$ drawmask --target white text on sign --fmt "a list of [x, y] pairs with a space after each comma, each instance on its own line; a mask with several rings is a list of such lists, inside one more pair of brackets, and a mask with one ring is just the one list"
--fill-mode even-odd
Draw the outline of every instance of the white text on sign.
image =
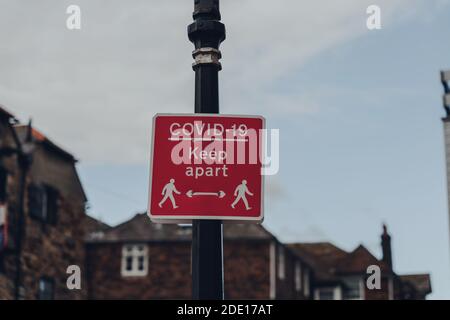
[[[267, 150], [267, 143], [263, 146], [259, 145], [258, 141], [266, 141], [266, 139], [261, 139], [262, 136], [266, 137], [267, 133], [265, 129], [261, 130], [248, 129], [245, 124], [233, 124], [229, 128], [225, 128], [222, 124], [206, 124], [201, 121], [195, 121], [192, 123], [185, 123], [182, 125], [176, 122], [171, 124], [170, 129], [170, 141], [177, 141], [178, 143], [172, 150], [171, 159], [174, 164], [225, 164], [223, 167], [205, 169], [199, 167], [197, 171], [192, 167], [187, 168], [186, 175], [197, 178], [204, 175], [209, 176], [217, 176], [220, 174], [226, 177], [227, 168], [226, 164], [256, 164], [259, 158], [263, 164], [262, 175], [272, 175], [278, 172], [279, 164], [279, 135], [278, 130], [271, 130], [271, 151], [270, 156], [261, 151]], [[211, 142], [204, 149], [203, 142]]]

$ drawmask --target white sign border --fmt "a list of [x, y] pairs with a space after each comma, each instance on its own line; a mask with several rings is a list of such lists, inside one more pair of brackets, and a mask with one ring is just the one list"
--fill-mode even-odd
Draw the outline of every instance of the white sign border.
[[[153, 152], [155, 135], [155, 122], [158, 117], [172, 117], [170, 116], [179, 117], [202, 117], [235, 118], [243, 118], [258, 119], [262, 120], [262, 129], [266, 129], [266, 120], [263, 116], [249, 115], [219, 114], [207, 113], [158, 113], [153, 116], [152, 123], [150, 166], [149, 193], [147, 214], [153, 223], [170, 224], [189, 224], [196, 220], [221, 220], [227, 223], [256, 223], [261, 224], [264, 220], [264, 206], [265, 176], [261, 173], [261, 208], [259, 217], [225, 216], [210, 216], [186, 215], [178, 216], [172, 215], [156, 216], [151, 213], [152, 189], [152, 180], [154, 156]], [[261, 149], [262, 147], [261, 153], [264, 155], [265, 137], [263, 134], [262, 138]]]

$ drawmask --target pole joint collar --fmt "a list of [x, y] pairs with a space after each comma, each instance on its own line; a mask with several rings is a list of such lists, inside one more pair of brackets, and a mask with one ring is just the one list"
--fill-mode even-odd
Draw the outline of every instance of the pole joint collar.
[[204, 48], [200, 48], [195, 50], [192, 55], [195, 60], [193, 64], [193, 68], [194, 68], [199, 65], [204, 64], [213, 64], [219, 67], [219, 70], [221, 70], [221, 64], [219, 60], [220, 60], [222, 56], [220, 50], [210, 47], [206, 47]]

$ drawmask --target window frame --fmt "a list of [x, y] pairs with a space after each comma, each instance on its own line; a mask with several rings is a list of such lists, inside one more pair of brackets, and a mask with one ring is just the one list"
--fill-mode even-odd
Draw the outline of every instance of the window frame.
[[[336, 300], [336, 296], [335, 292], [336, 288], [332, 287], [324, 287], [322, 288], [318, 288], [316, 291], [316, 300], [322, 301], [331, 300]], [[329, 299], [322, 299], [320, 295], [325, 293], [327, 294], [331, 294], [331, 298]]]
[[[149, 258], [148, 249], [148, 245], [143, 243], [131, 243], [122, 245], [121, 270], [121, 277], [143, 277], [147, 276], [148, 272]], [[128, 268], [129, 259], [131, 259], [131, 269]], [[140, 263], [140, 259], [142, 259], [142, 271], [139, 267]], [[138, 249], [142, 246], [142, 250]]]
[[[50, 185], [46, 184], [35, 184], [29, 186], [29, 197], [31, 197], [28, 202], [29, 207], [28, 209], [30, 217], [34, 219], [42, 222], [47, 224], [56, 225], [58, 219], [59, 203], [59, 193], [57, 189]], [[39, 205], [41, 208], [33, 208], [32, 205]]]
[[[55, 300], [55, 281], [53, 278], [46, 276], [44, 276], [39, 279], [38, 286], [37, 299], [40, 300]], [[42, 282], [45, 285], [50, 285], [51, 290], [50, 293], [49, 297], [44, 296], [42, 295], [46, 292], [41, 290], [41, 286]]]
[[361, 277], [347, 277], [343, 279], [343, 281], [346, 287], [349, 288], [349, 283], [354, 281], [355, 283], [358, 282], [358, 291], [359, 295], [357, 296], [351, 296], [351, 298], [348, 294], [348, 290], [344, 290], [343, 295], [343, 299], [346, 300], [363, 300], [364, 298], [364, 279]]

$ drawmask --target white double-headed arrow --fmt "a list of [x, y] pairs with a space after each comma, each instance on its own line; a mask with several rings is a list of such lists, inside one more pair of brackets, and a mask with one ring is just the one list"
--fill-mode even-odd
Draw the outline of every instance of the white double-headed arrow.
[[195, 192], [191, 190], [189, 190], [186, 194], [187, 196], [191, 198], [194, 196], [216, 196], [220, 198], [222, 198], [226, 195], [225, 192], [221, 191], [217, 192]]

